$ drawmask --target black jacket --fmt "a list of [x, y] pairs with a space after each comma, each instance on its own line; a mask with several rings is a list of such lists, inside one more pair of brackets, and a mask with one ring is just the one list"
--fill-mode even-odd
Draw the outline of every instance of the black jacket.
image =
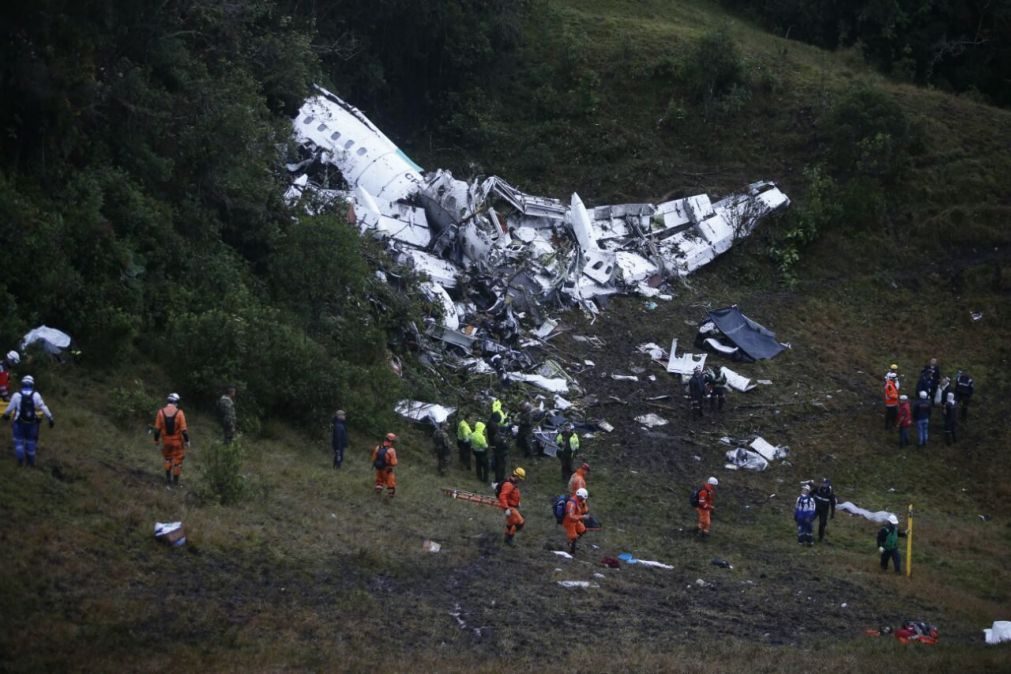
[[822, 484], [814, 491], [814, 497], [817, 511], [820, 512], [830, 509], [831, 514], [834, 515], [837, 500], [832, 487], [830, 484]]
[[341, 420], [336, 417], [332, 418], [332, 449], [335, 451], [346, 449], [348, 445], [347, 431], [345, 421]]

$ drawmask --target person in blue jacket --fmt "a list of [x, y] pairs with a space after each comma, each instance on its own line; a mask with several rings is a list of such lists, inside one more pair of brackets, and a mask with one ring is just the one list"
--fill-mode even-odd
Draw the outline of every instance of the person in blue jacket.
[[40, 423], [43, 416], [47, 418], [50, 429], [54, 426], [54, 417], [38, 392], [34, 390], [34, 379], [30, 374], [21, 379], [21, 390], [13, 395], [8, 406], [2, 416], [4, 421], [14, 417], [13, 436], [16, 457], [19, 466], [24, 465], [27, 457], [28, 466], [35, 467], [36, 453]]
[[795, 507], [794, 518], [797, 524], [797, 529], [798, 543], [812, 546], [814, 542], [813, 531], [813, 523], [816, 517], [816, 504], [815, 500], [811, 495], [811, 488], [809, 484], [804, 484], [802, 488], [801, 494], [797, 499]]

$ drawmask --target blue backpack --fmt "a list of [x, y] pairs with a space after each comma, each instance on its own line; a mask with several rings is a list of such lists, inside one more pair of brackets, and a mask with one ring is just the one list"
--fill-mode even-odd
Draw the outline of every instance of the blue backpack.
[[552, 509], [557, 523], [560, 524], [564, 521], [566, 505], [568, 501], [568, 497], [563, 494], [554, 498], [552, 502]]

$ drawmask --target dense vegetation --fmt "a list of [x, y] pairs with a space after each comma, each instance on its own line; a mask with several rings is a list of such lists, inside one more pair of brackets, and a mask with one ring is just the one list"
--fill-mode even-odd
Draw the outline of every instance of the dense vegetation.
[[[373, 278], [352, 229], [333, 217], [293, 219], [280, 197], [284, 189], [282, 162], [289, 121], [324, 65], [335, 84], [368, 102], [387, 99], [394, 108], [424, 119], [448, 93], [474, 84], [474, 77], [516, 36], [509, 17], [516, 12], [478, 3], [340, 2], [317, 8], [268, 1], [139, 3], [124, 1], [84, 3], [56, 1], [4, 4], [2, 19], [5, 35], [0, 50], [0, 234], [8, 253], [0, 288], [2, 344], [12, 345], [26, 328], [44, 321], [72, 333], [90, 363], [110, 365], [129, 359], [137, 350], [172, 369], [175, 386], [191, 399], [209, 399], [227, 381], [238, 381], [250, 425], [263, 411], [293, 419], [319, 418], [336, 403], [347, 405], [363, 424], [388, 408], [400, 385], [387, 366], [387, 347], [411, 319], [411, 303]], [[370, 250], [373, 266], [383, 264], [380, 251]], [[401, 49], [386, 49], [388, 39], [396, 39]]]
[[898, 78], [957, 92], [972, 92], [999, 105], [1011, 105], [1011, 85], [1006, 76], [1011, 64], [1011, 3], [1004, 0], [860, 0], [849, 2], [830, 0], [724, 0], [725, 4], [757, 17], [779, 34], [831, 49], [856, 46], [868, 61]]

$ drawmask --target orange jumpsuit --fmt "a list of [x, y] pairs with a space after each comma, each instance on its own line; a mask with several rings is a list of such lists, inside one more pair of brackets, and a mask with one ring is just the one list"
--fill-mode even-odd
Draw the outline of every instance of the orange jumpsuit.
[[569, 481], [568, 486], [569, 493], [571, 497], [575, 497], [577, 490], [581, 488], [587, 488], [586, 477], [586, 472], [583, 468], [579, 468], [574, 472]]
[[588, 514], [588, 505], [585, 499], [582, 500], [577, 497], [567, 499], [563, 523], [569, 543], [573, 543], [586, 532], [586, 527], [583, 521], [584, 516]]
[[[185, 456], [185, 445], [188, 441], [188, 428], [184, 413], [175, 404], [168, 404], [157, 412], [155, 422], [155, 445], [161, 440], [161, 449], [163, 457], [163, 469], [177, 477], [181, 474], [182, 466]], [[169, 424], [173, 426], [171, 434], [167, 431]]]
[[385, 468], [375, 468], [375, 490], [377, 494], [382, 493], [384, 489], [390, 489], [390, 496], [395, 495], [396, 487], [396, 479], [394, 471], [394, 467], [398, 464], [398, 461], [395, 449], [389, 441], [384, 441], [383, 445], [377, 446], [372, 450], [371, 459], [374, 465], [377, 458], [380, 448], [385, 446], [387, 449], [385, 456]]
[[523, 527], [525, 521], [519, 511], [520, 501], [521, 497], [519, 488], [514, 479], [511, 477], [505, 481], [499, 494], [499, 505], [505, 510], [509, 509], [510, 513], [506, 517], [506, 523], [505, 534], [507, 539], [511, 539], [519, 529]]
[[698, 514], [698, 532], [705, 534], [709, 534], [711, 522], [711, 509], [712, 511], [715, 492], [713, 486], [707, 483], [702, 488], [699, 492], [699, 505], [696, 509]]

